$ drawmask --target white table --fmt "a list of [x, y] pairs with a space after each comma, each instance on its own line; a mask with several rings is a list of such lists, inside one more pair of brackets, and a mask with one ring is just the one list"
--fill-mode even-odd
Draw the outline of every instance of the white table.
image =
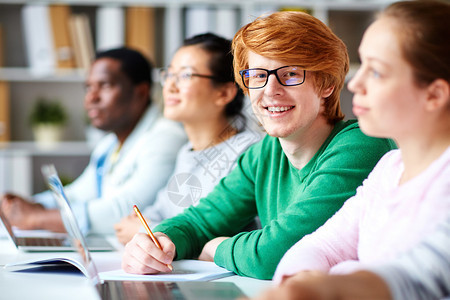
[[[19, 251], [5, 239], [0, 239], [0, 299], [10, 300], [19, 299], [31, 299], [35, 300], [46, 299], [44, 300], [59, 299], [69, 300], [76, 299], [99, 299], [98, 295], [91, 283], [82, 273], [70, 271], [32, 272], [28, 271], [24, 272], [13, 272], [2, 269], [5, 264], [15, 261], [36, 258], [46, 254], [40, 253], [26, 253]], [[226, 282], [234, 282], [246, 295], [250, 297], [258, 295], [261, 291], [269, 287], [272, 283], [269, 281], [259, 280], [251, 278], [238, 276], [232, 276], [216, 280]], [[111, 253], [106, 255], [112, 255]]]

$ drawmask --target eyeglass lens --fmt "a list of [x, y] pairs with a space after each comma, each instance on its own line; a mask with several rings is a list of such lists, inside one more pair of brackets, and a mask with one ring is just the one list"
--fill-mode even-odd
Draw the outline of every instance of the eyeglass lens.
[[296, 66], [285, 66], [277, 69], [269, 70], [260, 68], [248, 69], [241, 71], [241, 76], [245, 86], [250, 89], [255, 88], [262, 88], [267, 84], [270, 74], [274, 74], [281, 85], [288, 86], [292, 86], [299, 85], [303, 83], [305, 78], [305, 70], [300, 67]]
[[188, 71], [184, 71], [179, 73], [174, 73], [167, 70], [162, 70], [160, 73], [160, 81], [163, 86], [166, 82], [166, 81], [170, 79], [176, 81], [174, 82], [179, 83], [179, 81], [184, 81], [188, 80], [192, 77], [192, 73]]
[[180, 84], [178, 83], [183, 82], [185, 83], [191, 80], [193, 76], [198, 77], [212, 79], [216, 79], [218, 78], [213, 75], [208, 75], [202, 74], [192, 73], [192, 71], [185, 70], [178, 73], [174, 73], [167, 70], [162, 70], [160, 73], [160, 83], [164, 86], [165, 82], [169, 79], [171, 79], [175, 81], [175, 83]]

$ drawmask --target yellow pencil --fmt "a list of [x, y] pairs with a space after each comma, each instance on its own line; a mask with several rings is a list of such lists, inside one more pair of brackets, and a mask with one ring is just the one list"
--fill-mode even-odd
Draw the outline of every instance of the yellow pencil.
[[[148, 234], [152, 240], [161, 251], [162, 249], [162, 248], [159, 242], [154, 235], [147, 223], [140, 211], [136, 205], [133, 206], [136, 214], [142, 223], [146, 230]], [[168, 264], [167, 265], [170, 270], [174, 270], [173, 269], [172, 265]]]

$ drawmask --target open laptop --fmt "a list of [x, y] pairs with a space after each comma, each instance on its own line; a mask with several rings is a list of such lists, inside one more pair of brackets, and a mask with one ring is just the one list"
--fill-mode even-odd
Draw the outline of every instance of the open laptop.
[[[67, 234], [43, 234], [43, 236], [39, 236], [40, 231], [36, 231], [32, 236], [26, 236], [16, 234], [5, 216], [0, 209], [0, 220], [5, 228], [9, 239], [13, 242], [16, 247], [21, 250], [27, 252], [49, 252], [74, 251], [74, 248]], [[116, 250], [105, 238], [89, 236], [86, 240], [88, 246], [91, 251], [112, 251]], [[67, 199], [64, 192], [60, 180], [58, 185], [53, 184], [49, 185], [54, 194], [55, 198]], [[57, 180], [60, 179], [56, 176]]]
[[[56, 201], [60, 210], [61, 216], [71, 241], [74, 247], [80, 255], [88, 277], [95, 287], [101, 299], [149, 299], [156, 300], [189, 299], [202, 300], [219, 299], [226, 300], [235, 299], [245, 296], [239, 288], [234, 283], [228, 282], [185, 281], [181, 282], [159, 281], [119, 281], [111, 280], [101, 281], [100, 277], [87, 245], [87, 242], [83, 236], [68, 202], [65, 197], [57, 197]], [[43, 165], [42, 171], [48, 182], [52, 190], [62, 191], [62, 185], [58, 177], [55, 169], [53, 165]]]

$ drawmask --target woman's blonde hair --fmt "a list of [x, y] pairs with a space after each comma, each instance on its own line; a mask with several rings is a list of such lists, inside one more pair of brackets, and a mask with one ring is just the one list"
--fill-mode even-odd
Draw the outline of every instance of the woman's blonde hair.
[[325, 99], [324, 108], [324, 114], [331, 125], [343, 119], [344, 115], [340, 108], [340, 94], [345, 82], [345, 77], [349, 69], [349, 60], [346, 46], [326, 25], [316, 18], [306, 13], [285, 11], [286, 12], [277, 12], [267, 16], [260, 17], [240, 29], [236, 34], [233, 40], [232, 49], [234, 57], [234, 66], [235, 78], [243, 90], [248, 93], [242, 82], [239, 71], [248, 68], [248, 56], [249, 50], [267, 58], [285, 62], [286, 64], [299, 65], [313, 74], [313, 81], [316, 90], [319, 94], [330, 87], [335, 87], [330, 96]]

